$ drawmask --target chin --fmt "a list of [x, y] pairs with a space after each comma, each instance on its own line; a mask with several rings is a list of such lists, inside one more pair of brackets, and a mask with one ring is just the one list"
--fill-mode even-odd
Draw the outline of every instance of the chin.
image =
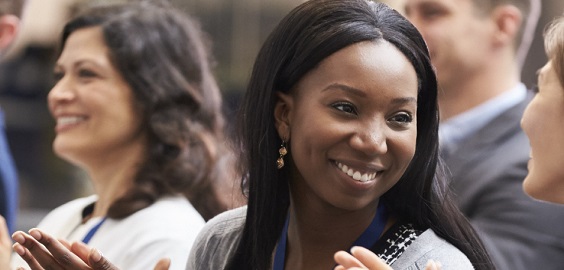
[[68, 145], [60, 143], [54, 143], [52, 149], [53, 147], [53, 151], [58, 157], [67, 161], [74, 164], [75, 156], [75, 151], [72, 150], [75, 148]]
[[333, 206], [340, 209], [348, 211], [356, 211], [364, 209], [367, 207], [371, 206], [377, 199], [376, 200], [366, 201], [361, 199], [361, 201], [357, 197], [356, 199], [352, 199], [350, 200], [333, 203]]
[[531, 172], [529, 172], [525, 179], [523, 183], [523, 188], [526, 194], [533, 198], [538, 200], [560, 204], [564, 204], [564, 190], [560, 189], [558, 185], [553, 185], [555, 184], [554, 180], [550, 179], [544, 179], [538, 176]]
[[539, 195], [542, 195], [542, 191], [539, 191], [538, 185], [535, 182], [532, 172], [529, 172], [529, 173], [524, 180], [522, 186], [523, 184], [523, 189], [525, 193], [534, 198], [538, 198]]

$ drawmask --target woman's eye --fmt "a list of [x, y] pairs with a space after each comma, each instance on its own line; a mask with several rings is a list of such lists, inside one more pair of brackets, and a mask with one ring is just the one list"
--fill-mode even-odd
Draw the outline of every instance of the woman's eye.
[[395, 123], [405, 124], [410, 123], [413, 121], [413, 117], [410, 114], [406, 113], [401, 113], [396, 115], [395, 115], [388, 121], [397, 122]]
[[340, 102], [332, 105], [334, 108], [340, 111], [351, 114], [357, 114], [356, 109], [352, 104], [344, 102]]
[[421, 14], [424, 19], [428, 20], [432, 20], [437, 18], [443, 15], [444, 13], [444, 12], [440, 7], [436, 7], [430, 6], [428, 7], [426, 7], [422, 8]]
[[95, 75], [97, 74], [89, 70], [83, 69], [82, 69], [78, 71], [78, 76], [84, 78], [89, 78], [97, 76]]
[[64, 74], [63, 72], [57, 72], [57, 71], [53, 73], [53, 78], [55, 82], [57, 82], [61, 80], [63, 78]]

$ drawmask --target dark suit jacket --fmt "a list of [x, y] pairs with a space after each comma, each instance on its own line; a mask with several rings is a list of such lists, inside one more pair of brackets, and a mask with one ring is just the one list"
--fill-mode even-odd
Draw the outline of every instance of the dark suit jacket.
[[532, 97], [530, 93], [525, 101], [504, 112], [471, 137], [462, 142], [454, 152], [444, 159], [451, 174], [452, 184], [459, 206], [480, 234], [497, 268], [503, 270], [564, 269], [564, 206], [550, 204], [534, 200], [525, 194], [522, 188], [522, 183], [527, 173], [527, 163], [529, 159], [530, 147], [527, 137], [520, 127], [520, 120], [525, 107]]

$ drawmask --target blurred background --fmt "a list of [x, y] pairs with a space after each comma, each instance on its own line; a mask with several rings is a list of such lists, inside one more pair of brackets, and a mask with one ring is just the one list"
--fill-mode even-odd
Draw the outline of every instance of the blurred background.
[[[20, 189], [20, 210], [16, 228], [26, 230], [32, 227], [51, 209], [74, 198], [90, 194], [91, 190], [83, 172], [55, 156], [51, 149], [51, 143], [54, 137], [54, 122], [49, 114], [46, 103], [46, 96], [52, 85], [52, 67], [56, 58], [58, 38], [63, 24], [73, 14], [74, 4], [91, 0], [29, 0], [24, 16], [22, 31], [0, 67], [0, 106], [5, 112], [8, 140], [19, 173]], [[209, 36], [215, 61], [215, 73], [225, 98], [225, 110], [228, 116], [232, 116], [237, 107], [239, 97], [243, 93], [255, 56], [266, 37], [284, 15], [304, 0], [171, 0], [176, 6], [199, 20], [203, 29]], [[546, 61], [542, 41], [542, 30], [548, 21], [564, 11], [564, 0], [542, 0], [543, 7], [535, 38], [523, 68], [522, 79], [529, 88], [536, 84], [536, 72]], [[386, 0], [385, 2], [400, 11], [404, 0]], [[97, 2], [113, 2], [118, 0], [97, 0]]]

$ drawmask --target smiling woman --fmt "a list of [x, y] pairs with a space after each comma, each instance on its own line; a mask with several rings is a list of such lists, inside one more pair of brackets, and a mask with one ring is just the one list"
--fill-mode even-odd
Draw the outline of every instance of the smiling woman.
[[[274, 111], [278, 133], [289, 142], [291, 151], [291, 170], [296, 172], [294, 177], [290, 178], [291, 194], [295, 197], [292, 205], [305, 211], [312, 205], [317, 205], [306, 211], [318, 212], [333, 211], [337, 209], [356, 210], [360, 212], [374, 213], [380, 197], [399, 181], [413, 157], [417, 132], [417, 76], [413, 67], [398, 49], [386, 41], [378, 40], [357, 43], [344, 48], [327, 57], [314, 69], [308, 73], [287, 93], [278, 93], [279, 100]], [[369, 224], [372, 219], [370, 214], [363, 214], [365, 220], [358, 225]]]
[[562, 137], [564, 133], [564, 126], [561, 122], [564, 114], [564, 17], [560, 16], [547, 29], [545, 33], [545, 47], [549, 62], [538, 72], [538, 85], [539, 91], [525, 110], [521, 124], [530, 141], [531, 147], [531, 159], [529, 163], [529, 172], [523, 184], [526, 192], [534, 198], [557, 203], [564, 204], [564, 171], [561, 166], [564, 159], [564, 141]]
[[[423, 269], [428, 259], [439, 260], [446, 269], [493, 269], [492, 264], [479, 239], [452, 201], [439, 165], [437, 133], [438, 123], [436, 80], [425, 43], [415, 27], [399, 14], [385, 5], [364, 0], [310, 0], [297, 7], [281, 21], [264, 44], [257, 58], [241, 108], [238, 135], [245, 186], [249, 197], [248, 206], [224, 213], [208, 222], [192, 250], [187, 269], [331, 269], [335, 267], [334, 254], [340, 250], [348, 250], [353, 246], [361, 246], [369, 249], [395, 269]], [[277, 159], [284, 159], [284, 166], [277, 168]]]
[[[91, 175], [103, 172], [108, 164], [122, 161], [124, 156], [129, 156], [136, 159], [142, 159], [147, 137], [141, 130], [140, 110], [136, 109], [134, 95], [131, 88], [109, 58], [110, 52], [104, 41], [102, 27], [89, 27], [77, 30], [67, 39], [54, 71], [57, 82], [50, 92], [48, 98], [50, 110], [57, 123], [55, 129], [57, 135], [53, 143], [53, 150], [61, 157], [87, 169]], [[109, 102], [114, 105], [108, 107]]]
[[[31, 233], [16, 232], [13, 237], [15, 244], [12, 266], [28, 266], [34, 269], [60, 269], [64, 266], [74, 269], [87, 266], [77, 258], [78, 265], [71, 267], [69, 257], [59, 260], [46, 253], [43, 244], [50, 248], [59, 244], [55, 239], [83, 242], [101, 251], [118, 266], [124, 269], [151, 269], [162, 256], [171, 259], [173, 269], [184, 269], [190, 249], [197, 234], [207, 220], [227, 208], [218, 198], [217, 185], [221, 179], [234, 179], [228, 159], [230, 155], [223, 146], [223, 122], [220, 93], [211, 72], [206, 51], [199, 30], [193, 21], [166, 4], [159, 5], [150, 0], [139, 3], [91, 7], [67, 23], [63, 31], [61, 51], [54, 70], [57, 81], [48, 95], [49, 108], [56, 121], [56, 137], [52, 146], [57, 155], [87, 171], [96, 195], [71, 201], [49, 213]], [[9, 269], [5, 261], [0, 269]]]

